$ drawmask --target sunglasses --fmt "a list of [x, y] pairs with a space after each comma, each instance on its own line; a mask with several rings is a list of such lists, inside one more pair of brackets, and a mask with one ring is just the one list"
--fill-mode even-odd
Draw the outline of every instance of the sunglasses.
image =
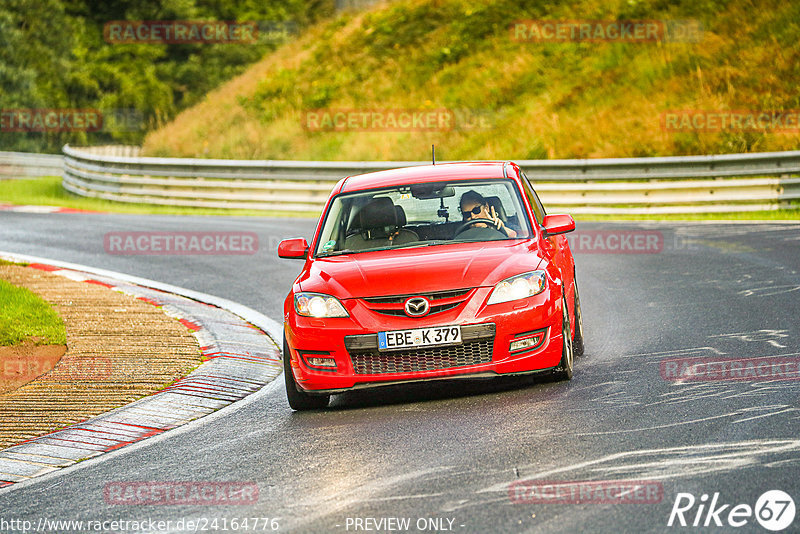
[[462, 214], [465, 219], [469, 217], [470, 213], [474, 215], [479, 215], [483, 209], [483, 205], [478, 205], [476, 206], [470, 210], [464, 211], [462, 209]]

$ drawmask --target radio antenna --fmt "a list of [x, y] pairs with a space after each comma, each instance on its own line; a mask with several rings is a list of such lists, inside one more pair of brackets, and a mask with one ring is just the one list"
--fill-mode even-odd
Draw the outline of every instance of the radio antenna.
[[432, 165], [435, 165], [435, 146], [436, 145], [432, 144]]

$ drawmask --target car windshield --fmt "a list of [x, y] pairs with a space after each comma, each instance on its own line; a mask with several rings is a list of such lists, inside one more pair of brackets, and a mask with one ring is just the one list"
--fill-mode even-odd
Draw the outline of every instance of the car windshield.
[[342, 194], [334, 199], [327, 213], [315, 251], [316, 257], [379, 250], [427, 246], [475, 241], [490, 241], [528, 238], [532, 234], [514, 181], [506, 179], [485, 180], [459, 181], [404, 185], [381, 189]]

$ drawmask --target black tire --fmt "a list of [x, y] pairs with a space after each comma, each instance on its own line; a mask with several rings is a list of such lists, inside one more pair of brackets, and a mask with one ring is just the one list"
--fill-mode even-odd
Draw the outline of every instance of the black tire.
[[566, 297], [562, 298], [562, 357], [560, 362], [553, 372], [554, 378], [558, 380], [570, 380], [573, 375], [573, 368], [574, 356], [572, 344], [572, 338], [570, 330], [570, 323]]
[[572, 341], [574, 356], [582, 356], [584, 353], [584, 342], [582, 318], [581, 307], [577, 283], [575, 279], [574, 300], [574, 308], [575, 330], [575, 334]]
[[298, 411], [322, 409], [328, 406], [331, 395], [311, 395], [300, 390], [297, 386], [292, 372], [290, 360], [291, 359], [287, 343], [284, 338], [283, 347], [283, 361], [286, 390], [288, 402], [292, 409]]

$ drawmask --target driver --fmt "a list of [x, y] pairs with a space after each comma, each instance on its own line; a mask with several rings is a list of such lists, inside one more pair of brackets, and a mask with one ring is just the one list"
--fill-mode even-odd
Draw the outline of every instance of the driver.
[[[464, 193], [460, 200], [460, 208], [464, 222], [474, 219], [485, 219], [493, 221], [493, 227], [499, 231], [505, 233], [509, 238], [513, 238], [517, 236], [517, 232], [506, 226], [496, 213], [494, 207], [490, 206], [483, 196], [473, 190]], [[473, 227], [488, 228], [489, 224], [481, 222], [476, 222]]]

